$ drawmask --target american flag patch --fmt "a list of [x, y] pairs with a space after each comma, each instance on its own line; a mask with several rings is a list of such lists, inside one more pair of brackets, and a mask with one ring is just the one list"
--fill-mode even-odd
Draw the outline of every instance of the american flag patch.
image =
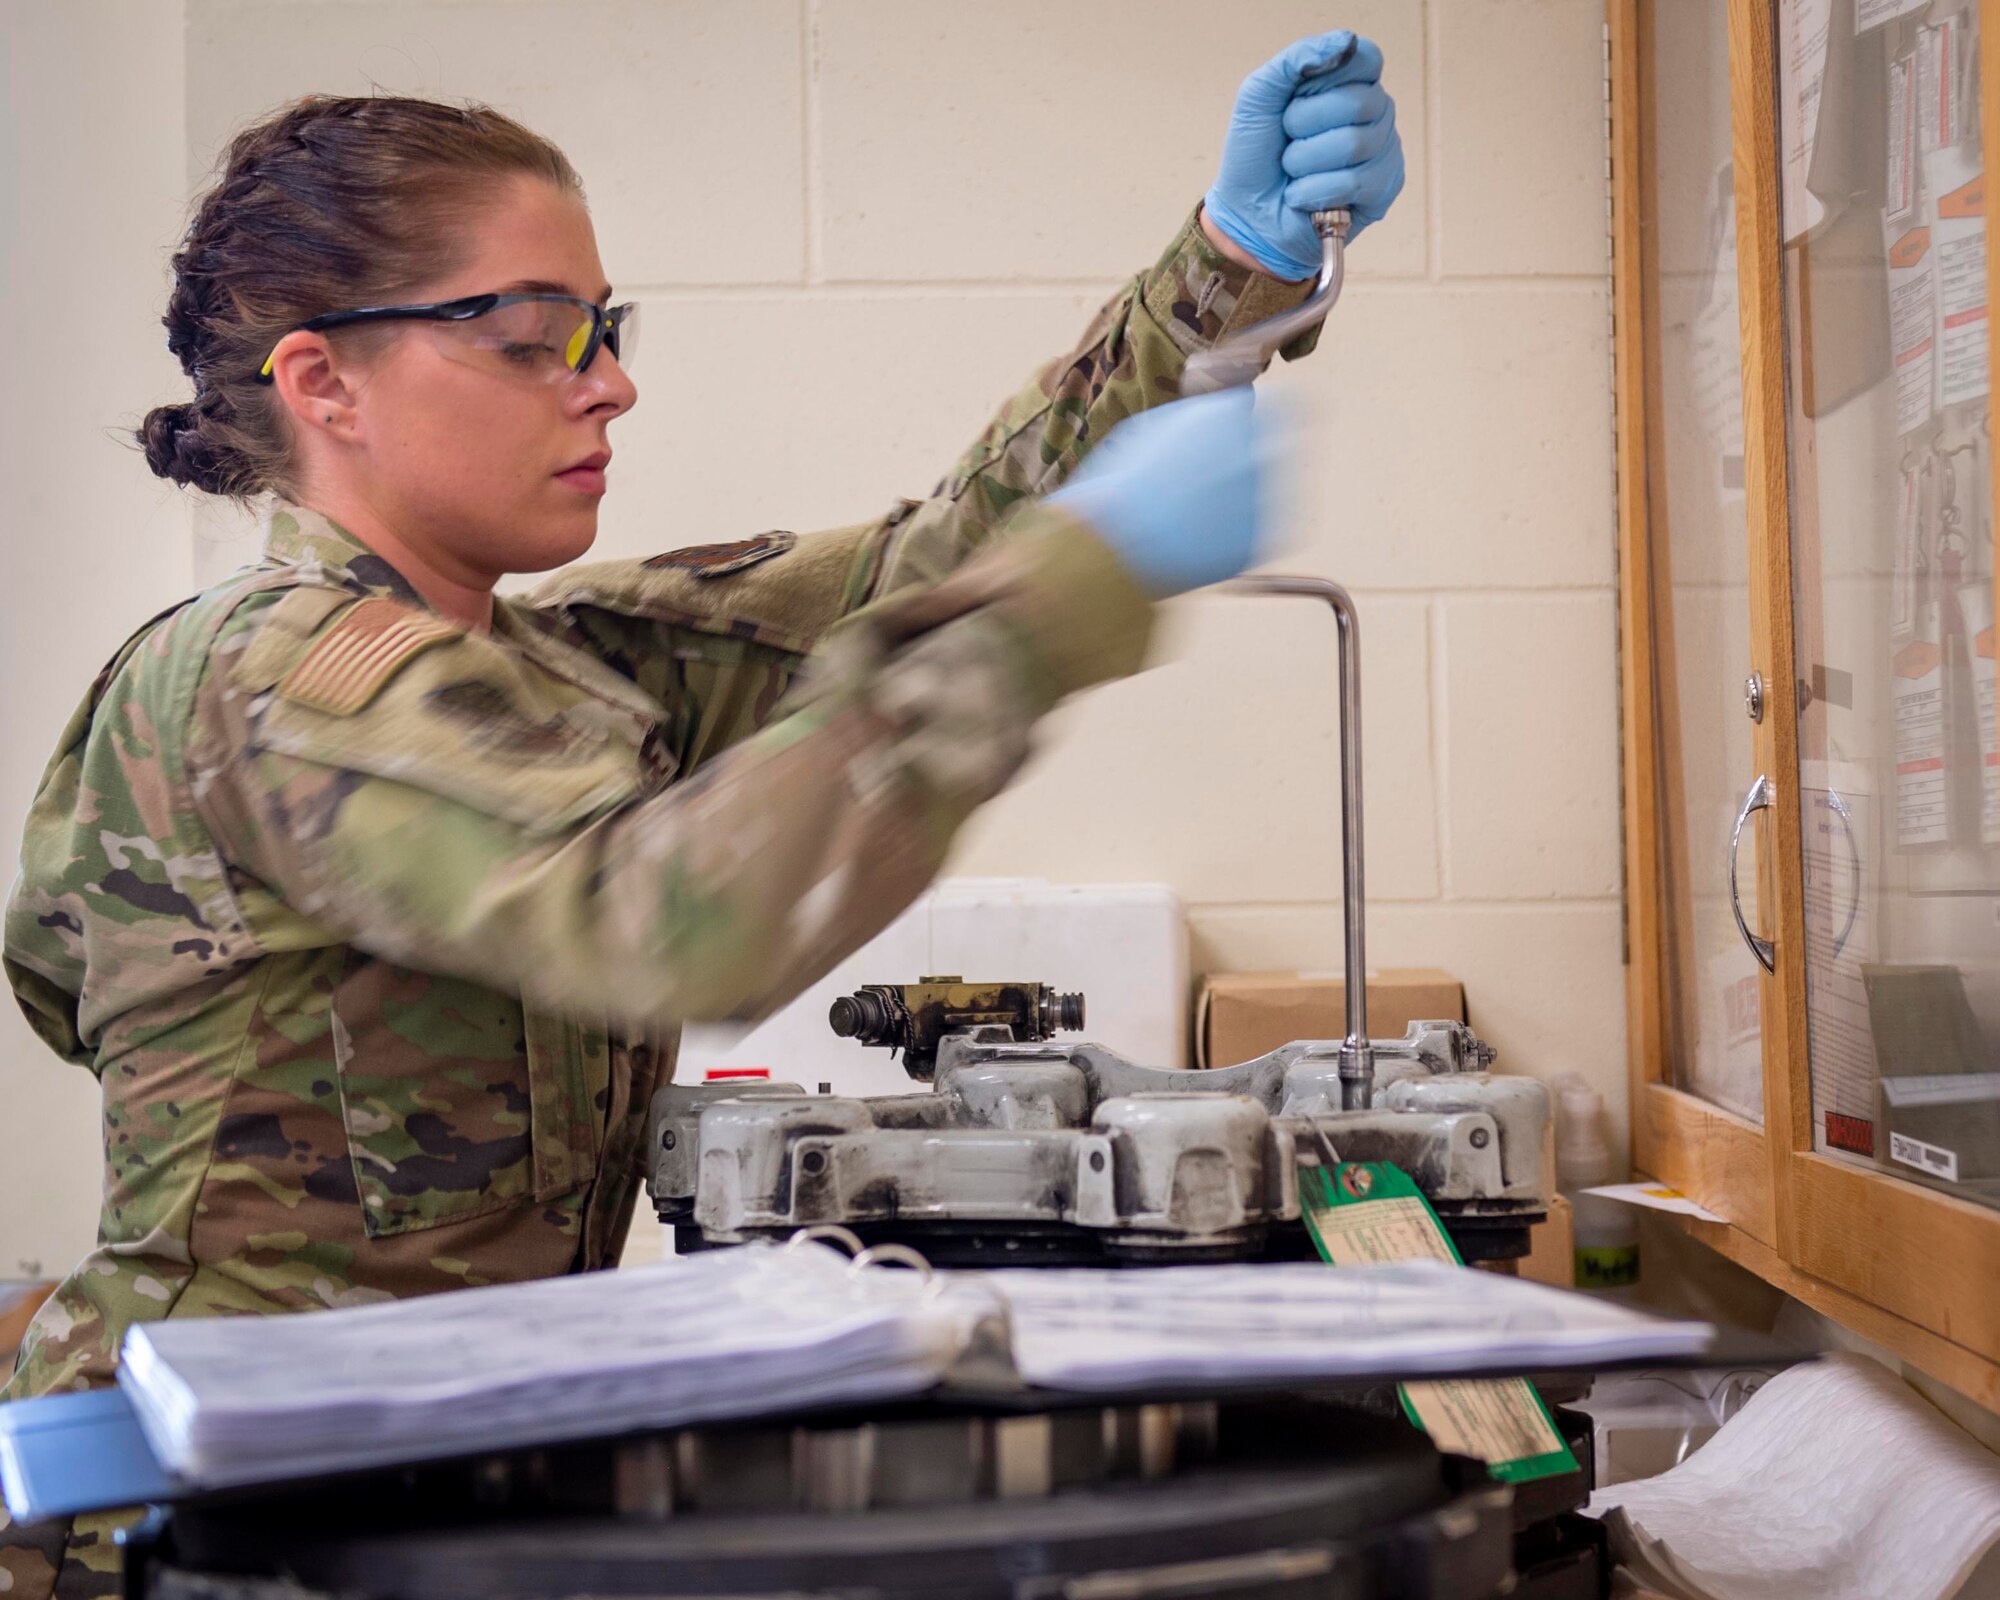
[[351, 715], [363, 709], [403, 664], [426, 647], [458, 636], [459, 630], [436, 616], [391, 599], [377, 597], [361, 600], [340, 614], [278, 685], [278, 692], [290, 700], [333, 715]]

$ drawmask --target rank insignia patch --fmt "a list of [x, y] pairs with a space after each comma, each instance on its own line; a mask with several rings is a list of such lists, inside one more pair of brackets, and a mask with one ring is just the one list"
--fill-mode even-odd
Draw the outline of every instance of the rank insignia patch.
[[750, 539], [731, 543], [694, 546], [666, 551], [644, 561], [645, 568], [683, 570], [698, 578], [716, 578], [734, 574], [788, 551], [797, 544], [797, 535], [788, 531], [774, 530]]

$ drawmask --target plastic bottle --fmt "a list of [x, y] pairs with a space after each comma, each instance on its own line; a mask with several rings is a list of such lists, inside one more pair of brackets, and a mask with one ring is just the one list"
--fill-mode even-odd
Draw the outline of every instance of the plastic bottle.
[[1629, 1206], [1581, 1191], [1613, 1181], [1612, 1154], [1607, 1138], [1604, 1097], [1577, 1074], [1565, 1074], [1556, 1080], [1556, 1167], [1558, 1190], [1572, 1203], [1574, 1224], [1574, 1281], [1576, 1288], [1622, 1299], [1635, 1297], [1639, 1273], [1639, 1252], [1636, 1226]]

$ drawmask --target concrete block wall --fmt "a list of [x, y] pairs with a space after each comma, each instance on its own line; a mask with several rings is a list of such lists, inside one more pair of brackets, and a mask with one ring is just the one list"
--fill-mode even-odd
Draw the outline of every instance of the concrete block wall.
[[[1579, 1070], [1602, 1084], [1622, 1124], [1624, 1074], [1601, 4], [1596, 0], [1092, 0], [433, 0], [184, 0], [185, 179], [198, 184], [232, 127], [288, 95], [384, 89], [486, 98], [562, 143], [585, 177], [612, 281], [645, 307], [637, 410], [620, 424], [600, 554], [639, 555], [671, 545], [855, 521], [931, 486], [1002, 398], [1166, 243], [1210, 180], [1238, 78], [1297, 35], [1342, 24], [1382, 42], [1411, 170], [1400, 207], [1355, 246], [1347, 297], [1316, 354], [1268, 383], [1295, 405], [1301, 437], [1284, 566], [1339, 577], [1357, 592], [1364, 630], [1372, 961], [1449, 966], [1466, 980], [1475, 1020], [1518, 1071]], [[1196, 970], [1339, 963], [1333, 628], [1310, 607], [1210, 597], [1175, 606], [1158, 669], [1064, 709], [1025, 781], [976, 820], [951, 871], [1171, 882], [1192, 908]], [[192, 563], [205, 579], [244, 557], [240, 525], [198, 512]], [[158, 256], [131, 264], [158, 289]]]
[[[180, 0], [81, 0], [81, 4], [8, 6], [0, 23], [0, 321], [12, 375], [0, 391], [0, 809], [0, 877], [11, 881], [25, 812], [61, 729], [105, 661], [138, 625], [188, 590], [191, 575], [189, 507], [147, 470], [127, 432], [151, 406], [177, 397], [182, 378], [158, 325], [166, 300], [166, 261], [184, 212]], [[29, 1030], [9, 996], [0, 995], [0, 1277], [66, 1270], [93, 1240], [103, 1159], [98, 1086], [87, 1071], [58, 1060]]]

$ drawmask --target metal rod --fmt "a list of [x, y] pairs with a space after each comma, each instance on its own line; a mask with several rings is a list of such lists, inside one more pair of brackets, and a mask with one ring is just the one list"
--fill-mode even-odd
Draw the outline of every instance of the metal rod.
[[1321, 263], [1312, 294], [1297, 306], [1263, 320], [1191, 357], [1185, 365], [1180, 390], [1185, 397], [1252, 383], [1285, 346], [1323, 321], [1340, 297], [1344, 281], [1344, 248], [1352, 217], [1346, 208], [1313, 213], [1322, 248]]
[[[1365, 905], [1361, 777], [1360, 673], [1357, 613], [1345, 588], [1326, 579], [1254, 574], [1225, 586], [1239, 593], [1318, 599], [1332, 606], [1339, 627], [1338, 678], [1341, 722], [1342, 863], [1344, 907], [1346, 1037], [1340, 1050], [1339, 1069], [1343, 1109], [1366, 1109], [1372, 1104], [1373, 1057], [1366, 1017]], [[1297, 306], [1260, 322], [1190, 358], [1184, 370], [1180, 392], [1191, 396], [1251, 383], [1286, 345], [1324, 320], [1339, 298], [1344, 284], [1344, 253], [1352, 215], [1346, 207], [1314, 212], [1312, 219], [1321, 242], [1321, 264], [1312, 293]], [[1322, 75], [1345, 65], [1346, 56], [1322, 70]]]
[[1371, 1106], [1374, 1067], [1366, 1007], [1365, 900], [1363, 832], [1361, 691], [1357, 609], [1347, 591], [1339, 583], [1315, 577], [1252, 574], [1223, 585], [1224, 592], [1320, 600], [1332, 607], [1338, 627], [1338, 689], [1340, 713], [1340, 770], [1346, 1036], [1342, 1044], [1339, 1063], [1343, 1110], [1367, 1109]]

